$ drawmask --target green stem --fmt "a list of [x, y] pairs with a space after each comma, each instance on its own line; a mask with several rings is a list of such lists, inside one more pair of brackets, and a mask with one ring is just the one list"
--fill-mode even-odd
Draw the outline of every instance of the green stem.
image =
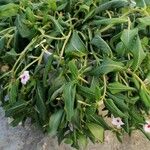
[[67, 36], [59, 37], [54, 37], [47, 35], [44, 34], [43, 37], [55, 40], [63, 40], [67, 38]]
[[63, 56], [66, 45], [71, 35], [71, 32], [73, 31], [70, 30], [66, 38], [66, 40], [65, 40], [60, 53], [60, 58], [64, 57]]
[[104, 88], [103, 94], [99, 102], [98, 101], [98, 105], [99, 107], [102, 103], [103, 104], [104, 99], [105, 99], [107, 88], [106, 78], [104, 74], [103, 76], [103, 80], [104, 84], [103, 88]]
[[[16, 73], [17, 69], [16, 72], [15, 69], [19, 62], [24, 56], [25, 54], [29, 49], [35, 42], [37, 39], [37, 37], [33, 39], [32, 40], [20, 54], [20, 55], [13, 67], [11, 71], [14, 72], [15, 70]], [[18, 70], [18, 67], [17, 68]], [[15, 76], [15, 73], [14, 74]]]
[[141, 77], [138, 77], [135, 73], [128, 69], [127, 72], [137, 79], [141, 84], [142, 88], [143, 87], [149, 94], [150, 92], [147, 88], [145, 84], [140, 78]]
[[0, 34], [2, 34], [8, 31], [8, 33], [10, 33], [14, 30], [15, 30], [16, 27], [12, 27], [5, 29], [1, 31], [0, 30]]

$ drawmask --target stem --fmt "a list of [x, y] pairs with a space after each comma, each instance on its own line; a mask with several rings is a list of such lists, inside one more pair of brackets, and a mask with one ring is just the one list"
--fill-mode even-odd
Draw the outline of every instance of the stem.
[[67, 36], [59, 37], [54, 37], [47, 35], [44, 34], [43, 36], [50, 39], [59, 40], [63, 40], [67, 38]]
[[[6, 32], [7, 30], [9, 34], [10, 33], [14, 30], [15, 30], [16, 27], [11, 27], [6, 29], [5, 29], [1, 31], [0, 30], [0, 34], [2, 34]], [[10, 31], [9, 32], [9, 30], [10, 30]]]
[[91, 105], [79, 100], [77, 102], [86, 106], [91, 106]]
[[64, 42], [62, 49], [61, 48], [60, 58], [64, 57], [63, 56], [66, 45], [71, 35], [71, 32], [73, 31], [70, 30], [68, 35], [67, 36], [65, 41]]
[[7, 72], [0, 77], [0, 79], [1, 79], [10, 74], [12, 72], [10, 71], [8, 72]]
[[105, 99], [107, 87], [106, 78], [104, 74], [103, 77], [104, 87], [103, 85], [104, 89], [103, 94], [99, 102], [98, 101], [98, 105], [99, 107], [102, 103], [103, 105], [103, 100]]
[[150, 92], [147, 88], [145, 84], [135, 73], [128, 69], [127, 72], [137, 79], [141, 84], [142, 88], [143, 87], [149, 94]]
[[80, 76], [78, 76], [78, 80], [79, 79], [87, 84], [88, 84], [88, 81], [87, 81]]
[[107, 26], [100, 30], [100, 33], [104, 32], [110, 28], [114, 26], [114, 24], [111, 24]]
[[[32, 40], [20, 54], [20, 55], [13, 67], [11, 71], [14, 72], [15, 69], [19, 62], [24, 56], [25, 54], [28, 50], [35, 42], [37, 39], [37, 37], [33, 39]], [[18, 70], [18, 67], [17, 68]], [[16, 72], [16, 71], [15, 70], [15, 72]], [[15, 73], [14, 74], [15, 76]]]
[[37, 58], [38, 61], [38, 65], [40, 65], [44, 54], [46, 52], [42, 51], [41, 55]]

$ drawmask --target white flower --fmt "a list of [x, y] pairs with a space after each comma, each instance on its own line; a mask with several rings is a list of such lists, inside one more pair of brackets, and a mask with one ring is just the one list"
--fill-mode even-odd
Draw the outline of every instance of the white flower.
[[23, 74], [20, 75], [21, 82], [24, 86], [30, 78], [29, 71], [24, 71]]
[[124, 124], [121, 119], [120, 117], [114, 118], [113, 116], [112, 120], [112, 124], [116, 126], [118, 127], [116, 128], [121, 128], [122, 124], [123, 126]]
[[143, 126], [144, 131], [148, 133], [150, 133], [150, 121], [146, 121], [146, 124], [144, 125]]

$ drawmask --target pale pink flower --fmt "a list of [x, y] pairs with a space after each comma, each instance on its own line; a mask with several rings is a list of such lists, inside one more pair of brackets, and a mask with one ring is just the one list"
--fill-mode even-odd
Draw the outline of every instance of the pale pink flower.
[[143, 125], [143, 128], [145, 132], [150, 133], [150, 121], [146, 121], [146, 124]]
[[121, 119], [120, 117], [115, 118], [114, 116], [112, 119], [112, 124], [116, 126], [118, 127], [116, 128], [121, 128], [122, 124], [123, 126], [124, 124]]
[[21, 82], [24, 86], [30, 78], [29, 71], [24, 71], [20, 76]]

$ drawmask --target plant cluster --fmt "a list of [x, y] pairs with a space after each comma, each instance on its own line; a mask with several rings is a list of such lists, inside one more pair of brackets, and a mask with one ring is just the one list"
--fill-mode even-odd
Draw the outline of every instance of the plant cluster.
[[89, 138], [92, 142], [103, 142], [105, 130], [110, 130], [116, 134], [117, 138], [121, 141], [121, 137], [125, 133], [131, 134], [133, 130], [141, 130], [150, 140], [150, 124], [149, 120], [150, 100], [150, 42], [149, 38], [150, 34], [150, 0], [50, 0], [0, 0], [0, 98], [1, 104], [5, 110], [5, 115], [13, 119], [11, 123], [14, 127], [20, 122], [24, 123], [27, 118], [31, 118], [32, 122], [37, 124], [43, 131], [48, 133], [53, 136], [57, 135], [59, 143], [63, 140], [78, 149], [86, 147]]

